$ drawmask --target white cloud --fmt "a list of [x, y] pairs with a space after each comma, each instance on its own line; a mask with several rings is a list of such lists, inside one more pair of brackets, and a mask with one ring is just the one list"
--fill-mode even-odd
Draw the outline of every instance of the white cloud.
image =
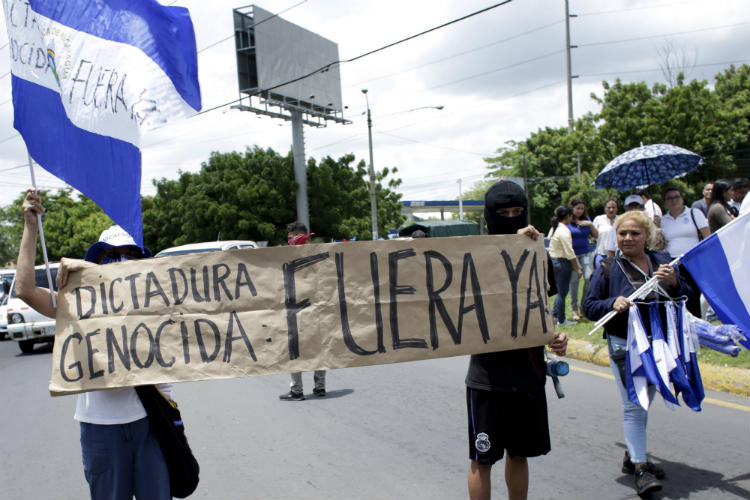
[[[398, 166], [404, 199], [455, 199], [460, 177], [466, 190], [485, 173], [484, 155], [491, 154], [509, 139], [519, 140], [543, 126], [561, 127], [567, 123], [564, 41], [563, 2], [552, 0], [531, 0], [514, 2], [341, 67], [343, 99], [351, 125], [331, 125], [323, 129], [305, 128], [307, 157], [339, 156], [353, 152], [358, 160], [368, 158], [367, 129], [361, 88], [368, 88], [373, 118], [374, 166]], [[662, 81], [656, 49], [667, 36], [690, 53], [697, 48], [697, 66], [690, 77], [709, 80], [724, 67], [710, 63], [748, 60], [750, 5], [746, 0], [727, 0], [720, 2], [658, 0], [638, 1], [571, 0], [571, 12], [580, 16], [571, 20], [571, 42], [580, 46], [573, 50], [573, 72], [582, 76], [574, 81], [574, 115], [597, 109], [589, 94], [593, 91], [601, 94], [601, 80], [648, 81]], [[490, 5], [486, 0], [428, 1], [310, 0], [282, 14], [284, 18], [337, 43], [341, 57], [347, 59]], [[197, 171], [212, 151], [242, 151], [249, 146], [271, 147], [283, 155], [292, 147], [290, 123], [224, 108], [148, 133], [143, 142], [143, 195], [153, 194], [152, 178], [176, 178], [179, 171]], [[199, 75], [206, 109], [238, 98], [234, 42], [229, 40], [199, 53]], [[178, 0], [177, 4], [191, 9], [199, 50], [233, 34], [232, 1]], [[13, 139], [0, 144], [0, 201], [4, 205], [15, 199], [29, 182], [28, 169], [2, 170], [27, 163], [23, 141]], [[0, 105], [0, 140], [13, 135], [11, 103]], [[299, 0], [269, 0], [258, 5], [277, 13], [295, 4]], [[53, 187], [63, 184], [38, 169], [39, 185]], [[0, 102], [10, 97], [10, 77], [0, 78]], [[9, 69], [7, 48], [0, 51], [0, 76]], [[438, 105], [446, 106], [442, 111], [431, 109], [407, 110]], [[621, 43], [599, 43], [645, 37]], [[739, 23], [744, 26], [709, 29]]]

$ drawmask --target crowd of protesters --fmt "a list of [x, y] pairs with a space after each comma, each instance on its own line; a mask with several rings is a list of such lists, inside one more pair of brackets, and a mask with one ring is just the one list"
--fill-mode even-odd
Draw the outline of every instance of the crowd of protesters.
[[[750, 181], [744, 177], [731, 180], [721, 179], [705, 184], [702, 191], [702, 198], [689, 204], [680, 188], [673, 186], [666, 187], [662, 193], [662, 207], [644, 190], [639, 190], [625, 197], [622, 206], [617, 198], [609, 198], [604, 205], [604, 213], [595, 216], [592, 221], [588, 214], [585, 201], [577, 197], [572, 199], [569, 205], [558, 207], [550, 223], [549, 250], [555, 264], [556, 276], [560, 290], [553, 313], [556, 321], [564, 326], [572, 325], [579, 320], [582, 313], [578, 305], [579, 275], [583, 281], [581, 298], [585, 298], [593, 270], [599, 267], [605, 258], [614, 256], [617, 250], [617, 232], [615, 228], [621, 211], [643, 211], [654, 225], [655, 231], [650, 250], [663, 251], [673, 259], [678, 257], [741, 214], [750, 210]], [[696, 292], [688, 303], [688, 308], [692, 314], [701, 317], [700, 292]], [[684, 266], [679, 269], [691, 288], [697, 291], [697, 287]], [[565, 314], [565, 299], [569, 294], [572, 313], [569, 320]], [[562, 223], [567, 229], [557, 233]], [[569, 212], [571, 217], [559, 218]], [[563, 290], [566, 282], [569, 290]]]
[[[604, 203], [604, 213], [590, 219], [584, 199], [574, 197], [568, 205], [556, 207], [549, 234], [549, 295], [556, 295], [552, 314], [558, 326], [573, 326], [583, 315], [594, 321], [614, 310], [618, 314], [605, 328], [612, 369], [622, 398], [626, 448], [621, 471], [633, 475], [638, 495], [660, 490], [665, 471], [646, 459], [646, 426], [648, 411], [632, 403], [622, 383], [627, 331], [627, 313], [632, 304], [625, 296], [652, 276], [660, 279], [671, 297], [688, 297], [687, 307], [696, 317], [701, 313], [698, 288], [684, 266], [672, 267], [669, 263], [742, 214], [750, 211], [750, 183], [747, 179], [721, 180], [704, 185], [701, 198], [688, 207], [682, 190], [670, 186], [662, 191], [663, 210], [644, 190], [625, 196], [621, 216], [619, 199], [611, 198]], [[470, 461], [468, 484], [470, 498], [490, 498], [492, 465], [505, 458], [505, 481], [510, 498], [527, 498], [529, 483], [528, 458], [545, 454], [551, 451], [545, 392], [545, 347], [541, 346], [471, 356], [466, 385]], [[143, 409], [132, 387], [81, 394], [75, 418], [80, 422], [83, 465], [92, 498], [171, 498], [169, 477], [165, 462]], [[528, 200], [522, 188], [504, 179], [491, 187], [485, 195], [485, 216], [490, 234], [522, 234], [533, 240], [543, 235], [528, 223]], [[48, 316], [55, 317], [48, 290], [34, 285], [33, 266], [36, 249], [37, 215], [44, 211], [38, 191], [29, 189], [23, 204], [24, 230], [18, 262], [17, 287], [19, 296]], [[57, 277], [58, 286], [64, 286], [68, 273], [98, 264], [151, 257], [150, 249], [140, 247], [117, 226], [111, 227], [90, 248], [84, 260], [64, 259]], [[289, 245], [306, 244], [312, 234], [298, 221], [288, 226]], [[303, 400], [301, 373], [294, 373], [290, 392], [280, 395], [281, 400]], [[558, 356], [566, 353], [567, 335], [556, 330], [547, 348]], [[325, 397], [325, 371], [316, 371], [314, 395]], [[641, 315], [648, 316], [647, 302], [657, 300], [649, 295], [639, 307]], [[566, 319], [566, 297], [570, 294], [571, 320]], [[168, 398], [171, 394], [171, 385], [161, 385]], [[109, 459], [94, 458], [96, 450]], [[104, 467], [107, 473], [94, 473], [94, 469]], [[582, 280], [581, 307], [577, 303]]]

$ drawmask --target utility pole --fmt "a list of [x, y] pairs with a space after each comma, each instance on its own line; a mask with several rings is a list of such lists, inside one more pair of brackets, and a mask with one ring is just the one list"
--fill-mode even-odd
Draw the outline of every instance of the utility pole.
[[370, 188], [371, 198], [371, 212], [372, 240], [378, 240], [377, 206], [376, 193], [375, 177], [373, 157], [372, 130], [372, 126], [371, 113], [369, 105], [369, 101], [367, 96], [368, 90], [363, 88], [361, 92], [365, 95], [367, 108], [368, 139], [369, 141], [369, 155], [370, 159], [369, 166]]
[[526, 156], [525, 151], [522, 156], [522, 161], [524, 184], [524, 189], [528, 204], [528, 219], [527, 221], [530, 225], [531, 221], [531, 210], [532, 208], [530, 200], [528, 174], [527, 169]]
[[577, 46], [571, 46], [570, 41], [570, 32], [569, 19], [572, 17], [576, 17], [578, 16], [569, 14], [569, 0], [565, 0], [565, 22], [566, 44], [566, 59], [567, 81], [568, 114], [568, 131], [570, 134], [573, 130], [573, 125], [574, 121], [573, 117], [572, 96], [572, 79], [578, 77], [571, 74], [571, 48], [577, 48]]

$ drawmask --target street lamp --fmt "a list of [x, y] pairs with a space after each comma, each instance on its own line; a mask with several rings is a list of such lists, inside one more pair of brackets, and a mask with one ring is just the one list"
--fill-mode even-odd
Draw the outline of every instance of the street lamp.
[[367, 89], [362, 89], [362, 93], [364, 94], [366, 99], [368, 132], [369, 150], [369, 155], [370, 159], [369, 166], [370, 188], [371, 200], [371, 212], [372, 240], [378, 240], [377, 208], [375, 180], [375, 176], [373, 158], [372, 133], [372, 126], [371, 113], [369, 105], [369, 100], [367, 95], [368, 91]]
[[[361, 91], [364, 95], [366, 100], [368, 132], [369, 150], [369, 158], [370, 156], [369, 168], [371, 203], [371, 212], [372, 240], [378, 240], [377, 209], [375, 176], [373, 156], [372, 131], [372, 126], [371, 111], [369, 106], [368, 89], [362, 89]], [[445, 107], [442, 104], [435, 106], [424, 106], [383, 116], [388, 116], [415, 111], [423, 109], [432, 109], [441, 110]]]

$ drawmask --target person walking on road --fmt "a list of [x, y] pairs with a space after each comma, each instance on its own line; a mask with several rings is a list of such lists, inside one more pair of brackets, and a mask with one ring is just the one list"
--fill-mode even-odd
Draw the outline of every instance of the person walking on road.
[[[491, 471], [493, 464], [505, 457], [505, 478], [509, 499], [527, 499], [529, 484], [528, 457], [543, 455], [551, 451], [545, 390], [546, 372], [543, 346], [537, 347], [471, 355], [466, 381], [466, 394], [470, 464], [468, 478], [469, 497], [473, 499], [489, 499], [491, 494]], [[523, 234], [532, 239], [542, 236], [533, 226], [527, 225], [528, 200], [522, 188], [510, 181], [499, 181], [490, 188], [485, 196], [485, 216], [489, 234]], [[548, 345], [551, 351], [560, 355], [565, 355], [568, 341], [566, 334], [556, 332]], [[554, 276], [549, 273], [550, 295], [555, 293]]]
[[[579, 266], [583, 271], [582, 277], [584, 281], [582, 296], [586, 295], [589, 284], [590, 277], [593, 270], [593, 264], [591, 255], [589, 237], [598, 238], [598, 231], [590, 219], [586, 210], [585, 200], [578, 198], [572, 198], [570, 205], [573, 210], [573, 215], [570, 222], [567, 226], [571, 233], [573, 247]], [[570, 303], [572, 312], [571, 317], [573, 321], [580, 321], [578, 296], [579, 284], [579, 274], [573, 273], [570, 280], [569, 291]]]
[[[287, 225], [288, 245], [300, 245], [309, 243], [311, 238], [314, 233], [309, 233], [304, 223], [296, 221]], [[301, 401], [305, 400], [303, 389], [302, 372], [295, 372], [290, 375], [292, 380], [289, 392], [280, 395], [279, 399], [283, 401]], [[316, 370], [313, 377], [314, 385], [313, 394], [318, 397], [325, 397], [326, 393], [325, 384], [326, 370]]]
[[574, 321], [567, 321], [565, 315], [565, 299], [568, 293], [572, 273], [575, 272], [580, 277], [583, 273], [573, 249], [571, 233], [567, 226], [571, 222], [573, 212], [571, 206], [558, 206], [551, 221], [551, 232], [549, 244], [549, 254], [552, 260], [554, 275], [558, 292], [553, 305], [553, 314], [556, 322], [563, 326], [570, 326], [578, 324]]
[[[592, 277], [589, 292], [583, 302], [584, 313], [591, 321], [597, 321], [613, 310], [618, 313], [604, 326], [604, 336], [607, 341], [611, 368], [623, 403], [623, 430], [627, 448], [622, 465], [622, 472], [633, 475], [637, 493], [641, 495], [661, 489], [665, 471], [646, 459], [646, 432], [648, 411], [630, 400], [625, 384], [629, 309], [633, 303], [626, 298], [652, 277], [658, 277], [661, 288], [673, 298], [692, 295], [686, 282], [671, 265], [668, 253], [651, 250], [656, 229], [650, 218], [643, 211], [631, 211], [619, 216], [615, 226], [618, 249], [615, 255], [604, 260]], [[650, 303], [665, 298], [653, 292], [637, 304], [647, 335], [651, 338], [650, 314]], [[653, 400], [656, 388], [649, 384], [648, 391], [649, 402]], [[659, 307], [663, 323], [667, 315], [662, 302]]]

